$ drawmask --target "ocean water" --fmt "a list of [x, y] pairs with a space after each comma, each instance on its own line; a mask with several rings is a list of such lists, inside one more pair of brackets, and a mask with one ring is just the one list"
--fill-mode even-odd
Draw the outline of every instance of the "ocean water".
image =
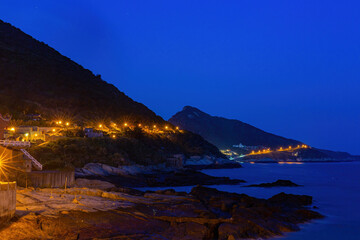
[[[314, 163], [292, 164], [283, 164], [269, 163], [243, 164], [244, 168], [236, 169], [225, 169], [203, 170], [204, 173], [214, 176], [227, 176], [231, 178], [244, 179], [249, 184], [271, 182], [281, 179], [289, 180], [304, 186], [300, 187], [251, 188], [245, 187], [242, 185], [231, 186], [227, 185], [219, 185], [213, 186], [220, 190], [239, 193], [243, 193], [260, 198], [268, 198], [281, 192], [296, 194], [304, 194], [313, 196], [314, 205], [320, 208], [315, 211], [318, 211], [326, 217], [324, 219], [313, 221], [307, 224], [303, 224], [300, 231], [287, 234], [280, 239], [296, 240], [300, 239], [329, 240], [360, 240], [360, 162], [347, 162], [339, 163]], [[176, 191], [190, 191], [192, 187], [175, 187]], [[153, 189], [165, 189], [163, 188], [150, 188]]]

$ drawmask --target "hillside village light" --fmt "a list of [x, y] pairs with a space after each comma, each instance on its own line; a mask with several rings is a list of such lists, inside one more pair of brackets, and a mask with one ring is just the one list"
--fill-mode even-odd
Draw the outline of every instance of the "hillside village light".
[[139, 127], [141, 127], [141, 124], [138, 124]]
[[25, 136], [28, 137], [29, 135], [29, 133], [25, 133]]
[[59, 121], [59, 124], [62, 124], [62, 121]]
[[165, 126], [165, 129], [168, 129], [168, 126]]
[[124, 123], [125, 128], [128, 124], [126, 123]]
[[10, 131], [13, 131], [14, 133], [15, 129], [13, 126], [11, 129], [10, 127]]
[[57, 131], [55, 130], [57, 129], [52, 129], [53, 132]]
[[156, 125], [152, 126], [155, 128], [156, 128]]
[[71, 124], [68, 122], [67, 121], [66, 126], [69, 126]]
[[101, 123], [99, 126], [99, 128], [102, 128], [103, 127]]

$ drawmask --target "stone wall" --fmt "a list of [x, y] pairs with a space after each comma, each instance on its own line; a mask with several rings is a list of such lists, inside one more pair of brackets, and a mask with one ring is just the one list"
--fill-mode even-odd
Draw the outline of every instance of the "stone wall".
[[74, 171], [34, 171], [30, 173], [27, 173], [27, 185], [29, 186], [41, 188], [54, 188], [65, 187], [65, 182], [67, 187], [70, 187], [74, 185], [75, 179], [75, 175]]
[[16, 208], [16, 182], [0, 182], [0, 224], [1, 224], [8, 221], [14, 216]]

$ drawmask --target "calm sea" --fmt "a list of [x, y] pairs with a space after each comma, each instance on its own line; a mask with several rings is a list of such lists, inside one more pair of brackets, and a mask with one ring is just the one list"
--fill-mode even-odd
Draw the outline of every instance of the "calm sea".
[[[296, 194], [304, 194], [314, 196], [314, 205], [319, 207], [318, 211], [327, 217], [322, 220], [318, 220], [301, 226], [301, 231], [287, 234], [283, 239], [295, 240], [302, 239], [327, 240], [360, 240], [360, 162], [345, 162], [343, 163], [314, 163], [292, 164], [277, 164], [273, 163], [263, 164], [243, 164], [244, 168], [236, 169], [227, 169], [205, 170], [203, 172], [210, 175], [217, 176], [226, 176], [246, 180], [248, 184], [271, 182], [281, 179], [289, 180], [304, 186], [295, 188], [287, 187], [263, 188], [245, 188], [240, 185], [236, 186], [219, 185], [213, 186], [220, 190], [239, 193], [244, 193], [255, 197], [264, 198], [268, 198], [281, 192]], [[190, 191], [191, 187], [177, 187], [173, 189], [180, 191]], [[150, 188], [153, 189], [165, 189], [163, 188]]]

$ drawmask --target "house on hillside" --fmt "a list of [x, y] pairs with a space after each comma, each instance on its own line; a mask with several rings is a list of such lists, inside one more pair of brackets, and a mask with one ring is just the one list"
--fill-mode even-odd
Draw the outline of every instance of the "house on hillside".
[[41, 114], [27, 114], [26, 116], [27, 120], [34, 121], [40, 121], [42, 119]]
[[237, 144], [239, 145], [233, 145], [234, 148], [238, 148], [248, 150], [255, 150], [260, 148], [260, 146], [247, 146], [241, 143]]
[[12, 127], [9, 129], [5, 130], [5, 139], [12, 140], [25, 141], [34, 142], [39, 140], [43, 141], [56, 140], [54, 139], [53, 139], [55, 134], [57, 136], [59, 132], [59, 128], [50, 127], [28, 126], [19, 126], [17, 127]]
[[86, 128], [84, 129], [85, 135], [88, 138], [94, 138], [103, 137], [103, 132], [94, 131], [94, 129], [92, 128]]
[[41, 140], [45, 141], [45, 132], [40, 130], [41, 129], [37, 126], [20, 126], [15, 128], [14, 134], [21, 138], [20, 140], [31, 141]]

